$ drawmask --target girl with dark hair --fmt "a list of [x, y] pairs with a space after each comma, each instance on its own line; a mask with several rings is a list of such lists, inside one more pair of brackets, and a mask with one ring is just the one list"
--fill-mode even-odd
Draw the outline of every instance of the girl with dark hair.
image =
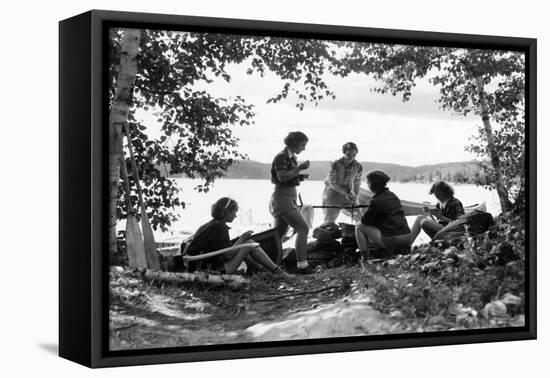
[[414, 241], [422, 229], [432, 238], [436, 235], [435, 234], [445, 226], [465, 213], [462, 203], [454, 197], [454, 189], [447, 183], [443, 181], [438, 181], [432, 185], [429, 192], [437, 198], [438, 202], [435, 210], [425, 207], [424, 210], [425, 214], [417, 217], [411, 231]]
[[[325, 186], [322, 196], [322, 206], [344, 206], [357, 205], [363, 169], [360, 163], [355, 160], [358, 152], [358, 148], [356, 144], [352, 142], [348, 142], [342, 146], [343, 157], [331, 163], [327, 177], [324, 182]], [[340, 208], [326, 207], [323, 210], [325, 223], [335, 222], [340, 213]], [[357, 215], [362, 215], [357, 210]]]
[[274, 191], [271, 197], [269, 206], [270, 212], [274, 218], [275, 227], [281, 237], [287, 232], [289, 226], [295, 230], [297, 235], [295, 247], [297, 262], [297, 273], [304, 274], [308, 274], [313, 272], [307, 261], [307, 235], [309, 231], [309, 227], [306, 221], [299, 212], [297, 202], [297, 191], [296, 187], [300, 184], [301, 178], [300, 171], [308, 169], [310, 165], [309, 161], [298, 164], [297, 159], [297, 155], [304, 151], [308, 141], [307, 136], [303, 133], [298, 131], [296, 132], [290, 132], [284, 140], [286, 147], [274, 157], [271, 168], [271, 180], [274, 185]]
[[357, 242], [362, 256], [367, 256], [369, 245], [385, 249], [397, 251], [401, 251], [410, 247], [411, 243], [411, 233], [402, 208], [401, 203], [398, 197], [385, 186], [391, 178], [385, 173], [381, 171], [372, 171], [367, 174], [367, 185], [374, 195], [361, 219], [361, 222], [357, 224], [355, 231]]
[[[186, 253], [190, 255], [198, 255], [230, 247], [232, 246], [229, 236], [229, 228], [226, 224], [232, 222], [236, 217], [238, 209], [238, 205], [236, 201], [228, 197], [222, 197], [212, 205], [211, 214], [213, 219], [201, 226], [195, 233], [192, 240], [186, 249]], [[252, 247], [244, 246], [241, 248], [237, 248], [233, 251], [211, 257], [199, 261], [209, 270], [213, 270], [231, 274], [235, 272], [243, 260], [249, 265], [257, 268], [262, 267], [273, 273], [273, 275], [285, 278], [291, 277], [288, 273], [283, 270], [272, 261], [262, 248], [258, 247]], [[233, 246], [253, 242], [249, 239], [253, 231], [247, 231], [240, 236]]]

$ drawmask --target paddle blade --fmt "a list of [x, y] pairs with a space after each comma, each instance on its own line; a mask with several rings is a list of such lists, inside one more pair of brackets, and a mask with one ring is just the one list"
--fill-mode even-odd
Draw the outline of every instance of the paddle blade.
[[300, 213], [310, 229], [312, 229], [313, 222], [314, 218], [314, 210], [313, 206], [309, 205], [303, 205], [300, 209]]
[[144, 245], [143, 237], [141, 232], [136, 218], [132, 215], [128, 215], [126, 223], [126, 246], [129, 263], [130, 268], [145, 269], [147, 268], [147, 263]]
[[147, 215], [144, 210], [142, 211], [141, 224], [143, 232], [143, 238], [144, 242], [145, 254], [147, 260], [147, 264], [150, 269], [156, 270], [160, 269], [160, 263], [156, 248], [156, 244], [153, 233], [152, 228]]

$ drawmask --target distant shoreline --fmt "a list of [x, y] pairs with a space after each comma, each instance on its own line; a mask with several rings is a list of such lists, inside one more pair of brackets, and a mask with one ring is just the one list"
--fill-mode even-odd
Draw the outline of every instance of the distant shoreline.
[[[370, 162], [360, 162], [363, 167], [363, 175], [372, 170], [381, 170], [387, 173], [393, 182], [400, 182], [405, 183], [409, 182], [424, 183], [429, 183], [437, 181], [445, 181], [453, 183], [474, 183], [474, 181], [483, 181], [484, 175], [477, 163], [465, 161], [466, 162], [456, 162], [417, 166], [418, 167], [407, 166], [388, 163]], [[228, 168], [223, 177], [226, 179], [248, 179], [252, 180], [263, 179], [269, 179], [271, 176], [271, 164], [263, 163], [251, 160], [241, 160], [234, 163]], [[310, 176], [310, 180], [324, 180], [329, 170], [331, 161], [311, 161], [309, 169], [305, 170]], [[185, 177], [182, 175], [173, 175], [172, 178]]]
[[[231, 180], [247, 180], [270, 181], [270, 177], [261, 178], [239, 177], [221, 177], [216, 179], [216, 181]], [[403, 181], [391, 180], [390, 183], [411, 184], [419, 184], [428, 185], [433, 183], [438, 180], [430, 181]], [[478, 186], [478, 184], [471, 182], [465, 182], [445, 181], [453, 185], [473, 185]], [[186, 177], [180, 176], [171, 176], [168, 178], [175, 179], [191, 179]], [[323, 182], [325, 179], [308, 179], [305, 181], [311, 182], [315, 181], [316, 182]], [[194, 178], [191, 180], [200, 180], [200, 178]], [[364, 182], [361, 186], [365, 186]]]

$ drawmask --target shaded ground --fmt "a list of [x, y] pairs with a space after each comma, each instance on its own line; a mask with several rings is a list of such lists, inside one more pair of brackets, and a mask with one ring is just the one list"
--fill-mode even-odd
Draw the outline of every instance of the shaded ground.
[[175, 286], [145, 280], [140, 273], [117, 267], [110, 270], [110, 333], [112, 350], [249, 342], [254, 341], [298, 339], [321, 337], [380, 334], [524, 326], [524, 282], [525, 270], [524, 235], [521, 219], [509, 220], [505, 219], [488, 232], [475, 238], [466, 235], [463, 241], [455, 246], [421, 246], [408, 255], [403, 255], [387, 260], [370, 261], [363, 270], [358, 264], [329, 268], [318, 267], [317, 274], [296, 277], [287, 282], [274, 280], [266, 273], [250, 277], [250, 284], [236, 289], [191, 283]]
[[180, 346], [254, 341], [249, 333], [245, 332], [247, 328], [260, 322], [279, 321], [290, 315], [332, 304], [349, 295], [351, 291], [349, 274], [353, 269], [342, 268], [331, 272], [325, 271], [315, 275], [297, 277], [289, 282], [273, 280], [267, 273], [250, 277], [251, 283], [245, 287], [234, 289], [226, 287], [212, 287], [202, 284], [188, 284], [181, 287], [159, 286], [155, 283], [147, 284], [138, 275], [126, 270], [119, 272], [113, 270], [111, 274], [111, 344], [113, 349], [144, 348], [163, 346]]

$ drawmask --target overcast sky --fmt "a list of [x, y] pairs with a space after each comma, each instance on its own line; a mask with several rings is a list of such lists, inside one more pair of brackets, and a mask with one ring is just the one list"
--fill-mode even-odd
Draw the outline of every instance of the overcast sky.
[[358, 160], [391, 163], [416, 166], [420, 165], [472, 160], [472, 155], [464, 151], [469, 137], [475, 134], [480, 122], [478, 116], [466, 117], [454, 115], [447, 111], [440, 110], [437, 102], [438, 90], [426, 81], [421, 81], [414, 89], [411, 99], [405, 103], [390, 94], [378, 94], [371, 91], [374, 81], [363, 75], [353, 75], [345, 79], [329, 76], [325, 79], [337, 96], [335, 100], [329, 98], [322, 100], [316, 108], [313, 104], [307, 104], [302, 112], [296, 106], [296, 98], [291, 96], [285, 101], [275, 104], [266, 104], [267, 99], [277, 94], [284, 84], [273, 73], [261, 78], [257, 75], [245, 75], [245, 67], [233, 66], [228, 71], [232, 78], [230, 84], [220, 81], [206, 86], [211, 94], [227, 97], [240, 95], [255, 106], [255, 124], [248, 127], [235, 127], [234, 132], [240, 139], [240, 147], [251, 159], [267, 163], [272, 161], [274, 155], [284, 147], [283, 138], [291, 131], [302, 131], [310, 138], [306, 150], [300, 155], [299, 160], [332, 160], [341, 156], [341, 146], [351, 140], [359, 146]]
[[[409, 102], [402, 102], [399, 96], [395, 97], [390, 94], [378, 94], [371, 91], [375, 82], [364, 75], [352, 75], [344, 79], [327, 74], [325, 80], [336, 95], [336, 99], [327, 98], [321, 101], [317, 107], [308, 102], [302, 112], [296, 106], [297, 98], [292, 96], [277, 104], [266, 104], [267, 100], [279, 93], [284, 83], [274, 74], [268, 73], [262, 79], [258, 74], [250, 75], [245, 74], [247, 64], [226, 67], [232, 79], [229, 84], [220, 79], [210, 84], [196, 85], [196, 89], [205, 89], [212, 95], [226, 98], [240, 96], [255, 107], [255, 124], [246, 127], [234, 126], [232, 131], [240, 140], [241, 152], [245, 153], [253, 160], [270, 163], [275, 155], [284, 147], [283, 138], [291, 131], [302, 131], [310, 138], [306, 150], [300, 155], [299, 160], [333, 160], [341, 156], [341, 146], [350, 140], [359, 146], [358, 160], [416, 166], [420, 165], [473, 160], [473, 156], [463, 150], [469, 143], [469, 138], [477, 133], [481, 120], [475, 116], [459, 116], [440, 109], [438, 102], [438, 89], [425, 80], [417, 82]], [[153, 125], [155, 116], [144, 116], [147, 123]]]

